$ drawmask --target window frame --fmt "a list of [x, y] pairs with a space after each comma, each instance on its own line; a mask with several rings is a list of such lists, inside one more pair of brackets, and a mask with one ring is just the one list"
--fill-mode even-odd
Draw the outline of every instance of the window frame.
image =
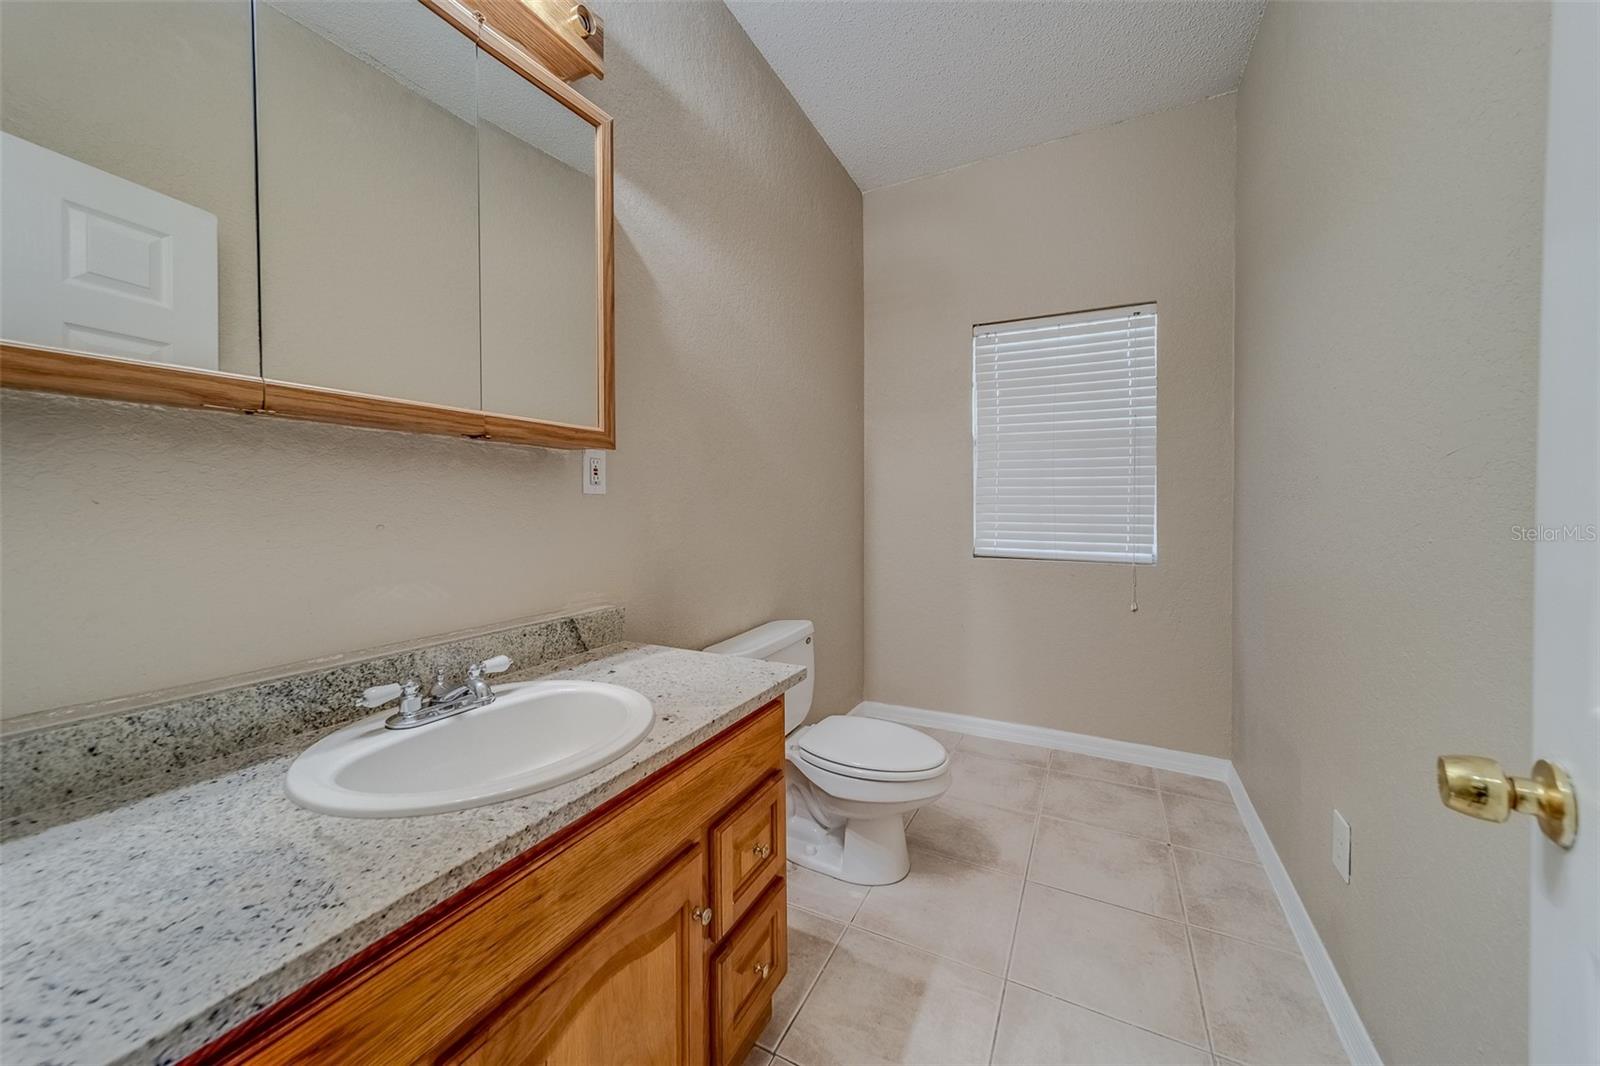
[[[1159, 310], [1157, 300], [1152, 299], [1131, 303], [977, 323], [973, 325], [971, 335], [970, 389], [972, 558], [977, 559], [1004, 559], [1053, 562], [1107, 563], [1117, 565], [1154, 566], [1159, 560], [1158, 436]], [[1146, 314], [1153, 320], [1150, 348], [1151, 425], [1149, 435], [1150, 534], [1148, 559], [1135, 550], [1124, 557], [1105, 558], [1105, 553], [1074, 554], [1071, 549], [1007, 550], [981, 548], [980, 523], [980, 414], [979, 345], [982, 334], [1000, 327], [1017, 327], [1033, 323], [1045, 326], [1066, 324], [1076, 320], [1135, 318]], [[1130, 444], [1130, 455], [1138, 456], [1142, 446]]]

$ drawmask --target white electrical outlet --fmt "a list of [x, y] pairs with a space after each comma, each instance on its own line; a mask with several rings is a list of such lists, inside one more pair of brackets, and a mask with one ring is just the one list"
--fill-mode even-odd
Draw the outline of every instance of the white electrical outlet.
[[606, 452], [602, 450], [586, 450], [584, 454], [583, 475], [583, 494], [606, 494]]
[[1346, 885], [1350, 882], [1350, 872], [1351, 832], [1349, 823], [1337, 809], [1332, 812], [1331, 855], [1332, 864]]

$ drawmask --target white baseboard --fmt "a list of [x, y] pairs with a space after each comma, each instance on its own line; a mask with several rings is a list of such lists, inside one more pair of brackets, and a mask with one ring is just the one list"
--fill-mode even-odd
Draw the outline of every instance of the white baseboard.
[[1381, 1066], [1381, 1059], [1339, 974], [1293, 884], [1235, 768], [1230, 764], [1226, 780], [1256, 852], [1273, 887], [1346, 1054], [1353, 1066]]
[[1355, 1007], [1231, 761], [1215, 757], [1048, 728], [866, 700], [852, 709], [851, 714], [1096, 756], [1223, 781], [1228, 785], [1255, 849], [1289, 923], [1344, 1050], [1353, 1066], [1382, 1066], [1378, 1053]]
[[851, 714], [888, 720], [1090, 755], [1223, 781], [1228, 779], [1232, 764], [1226, 759], [1130, 742], [1103, 738], [1045, 727], [1020, 724], [966, 715], [864, 700], [852, 710]]

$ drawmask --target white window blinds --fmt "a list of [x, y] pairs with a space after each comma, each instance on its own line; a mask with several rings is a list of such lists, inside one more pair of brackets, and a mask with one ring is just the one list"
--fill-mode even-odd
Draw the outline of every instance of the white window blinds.
[[978, 326], [973, 331], [974, 554], [980, 556], [1154, 563], [1156, 555], [1156, 304]]

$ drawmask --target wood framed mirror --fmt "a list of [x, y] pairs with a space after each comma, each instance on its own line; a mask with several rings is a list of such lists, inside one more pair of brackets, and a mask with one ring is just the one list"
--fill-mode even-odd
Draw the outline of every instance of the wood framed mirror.
[[[615, 441], [612, 219], [612, 119], [535, 59], [526, 28], [481, 13], [454, 0], [122, 0], [114, 26], [86, 15], [105, 6], [10, 0], [0, 7], [4, 48], [5, 304], [0, 313], [0, 386], [566, 448], [611, 448]], [[107, 93], [63, 84], [86, 69], [104, 69], [127, 105], [116, 130], [96, 114]], [[126, 58], [131, 38], [168, 61], [134, 70]]]

